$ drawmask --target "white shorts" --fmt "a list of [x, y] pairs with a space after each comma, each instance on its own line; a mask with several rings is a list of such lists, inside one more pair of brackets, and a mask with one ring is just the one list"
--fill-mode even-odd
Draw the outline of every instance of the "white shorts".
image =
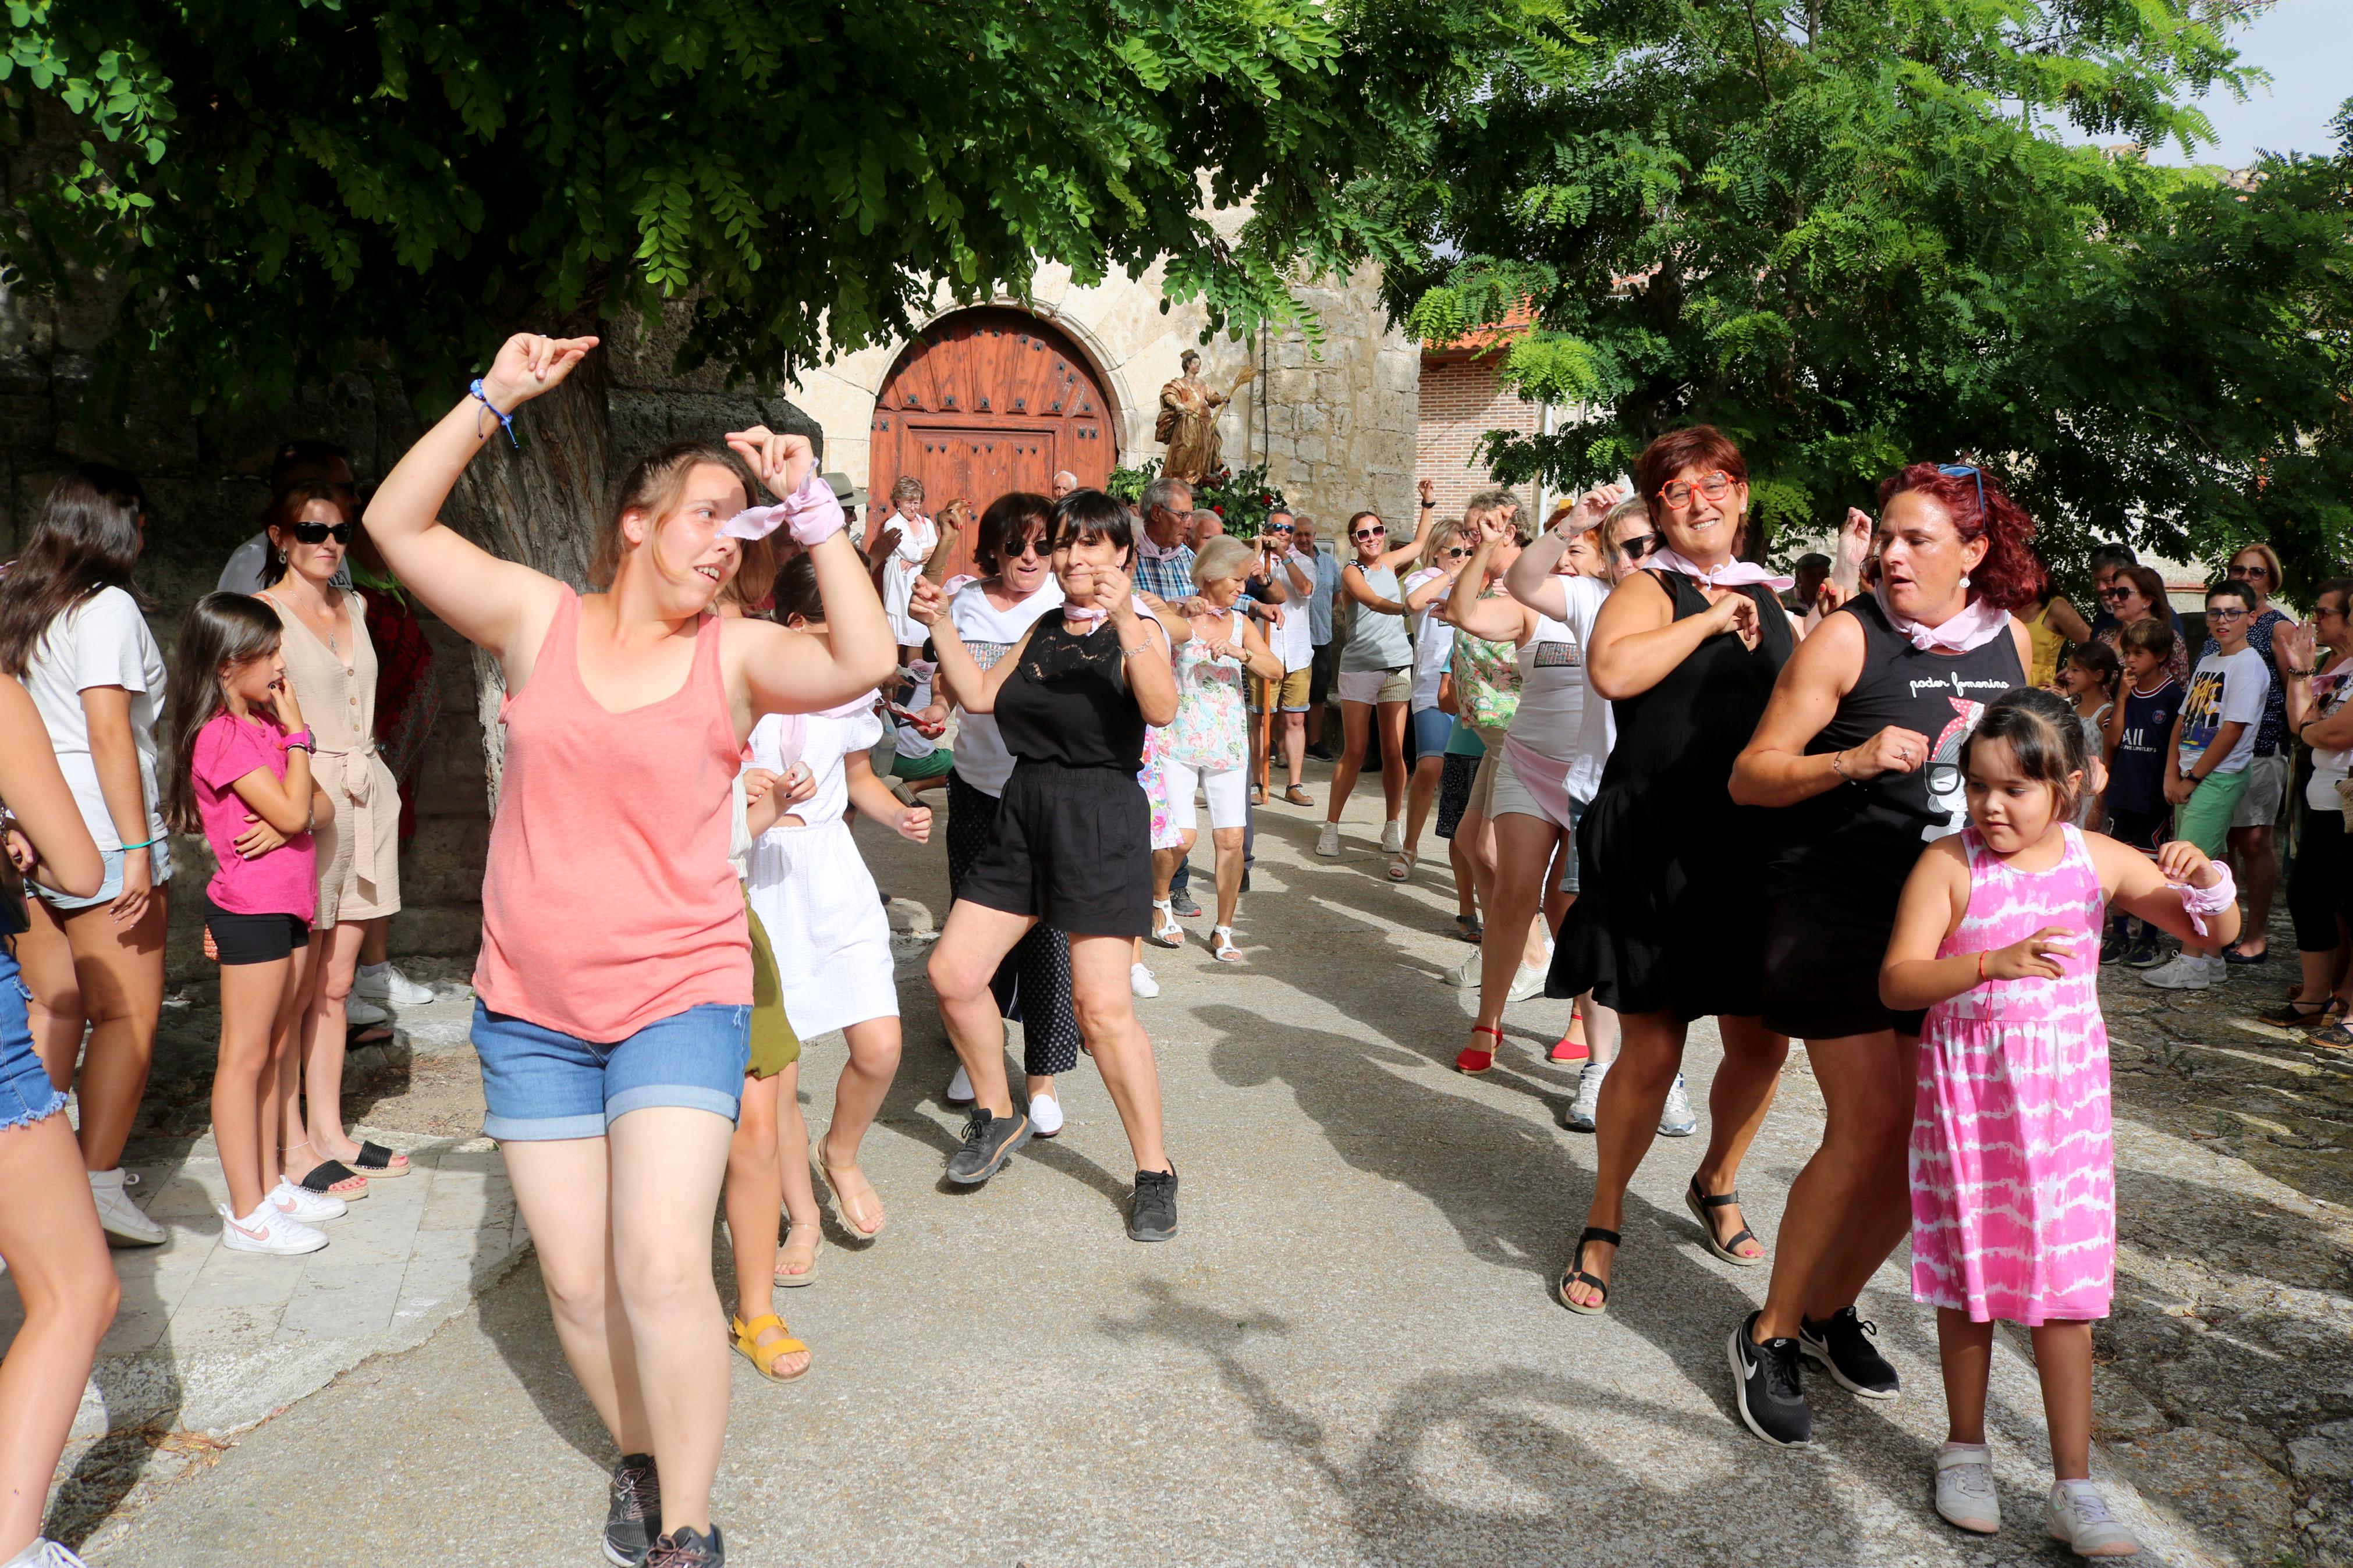
[[1407, 667], [1396, 668], [1366, 671], [1341, 671], [1336, 674], [1336, 693], [1341, 700], [1370, 705], [1380, 702], [1408, 702], [1411, 695], [1410, 671]]
[[1169, 757], [1162, 759], [1172, 826], [1184, 831], [1197, 831], [1198, 819], [1195, 797], [1197, 785], [1206, 789], [1211, 830], [1245, 828], [1247, 821], [1248, 799], [1247, 769], [1241, 766], [1206, 772]]

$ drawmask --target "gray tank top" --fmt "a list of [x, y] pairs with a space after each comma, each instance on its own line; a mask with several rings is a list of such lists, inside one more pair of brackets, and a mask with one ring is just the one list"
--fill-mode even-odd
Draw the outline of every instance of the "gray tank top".
[[[1411, 637], [1405, 616], [1382, 613], [1360, 604], [1351, 604], [1351, 629], [1338, 668], [1350, 673], [1405, 668], [1412, 664]], [[1351, 563], [1342, 572], [1361, 571], [1366, 585], [1376, 595], [1400, 604], [1404, 598], [1395, 571], [1385, 566], [1363, 569]]]

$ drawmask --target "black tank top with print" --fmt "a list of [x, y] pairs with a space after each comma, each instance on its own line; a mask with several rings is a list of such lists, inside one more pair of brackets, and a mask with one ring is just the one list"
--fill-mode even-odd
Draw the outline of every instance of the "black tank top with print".
[[1916, 858], [1928, 843], [1965, 826], [1967, 814], [1957, 767], [1960, 742], [1975, 726], [1986, 704], [2026, 681], [2011, 634], [1957, 655], [1920, 650], [1889, 619], [1874, 595], [1863, 595], [1835, 612], [1854, 616], [1863, 629], [1866, 644], [1861, 676], [1826, 727], [1806, 747], [1809, 756], [1849, 750], [1893, 724], [1927, 736], [1931, 752], [1927, 764], [1906, 773], [1883, 773], [1860, 783], [1849, 783], [1776, 813], [1776, 847], [1767, 864], [1767, 889], [1774, 895], [1812, 891], [1839, 897], [1884, 900], [1889, 913]]

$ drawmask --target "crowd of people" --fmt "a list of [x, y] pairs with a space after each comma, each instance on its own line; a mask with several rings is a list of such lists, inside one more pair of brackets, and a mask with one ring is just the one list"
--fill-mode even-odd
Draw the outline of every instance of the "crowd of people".
[[[1712, 1017], [1722, 1050], [1684, 1201], [1714, 1258], [1770, 1271], [1764, 1304], [1725, 1332], [1739, 1419], [1774, 1445], [1810, 1441], [1805, 1364], [1865, 1400], [1901, 1392], [1858, 1299], [1908, 1237], [1914, 1299], [1936, 1309], [1950, 1430], [1932, 1477], [1936, 1511], [1963, 1531], [2000, 1528], [1984, 1417], [1993, 1321], [2031, 1329], [2051, 1433], [2050, 1531], [2087, 1556], [2137, 1550], [2089, 1480], [2091, 1325], [2109, 1310], [2116, 1228], [2100, 964], [2186, 989], [2261, 963], [2284, 821], [2296, 825], [2288, 893], [2301, 973], [2271, 1020], [2347, 1045], [2353, 580], [2322, 582], [2294, 620], [2276, 555], [2250, 545], [2205, 595], [2206, 644], [2193, 664], [2160, 578], [2114, 546], [2094, 556], [2094, 619], [2052, 593], [2028, 515], [1978, 466], [1911, 463], [1788, 578], [1754, 560], [1746, 460], [1712, 427], [1661, 435], [1634, 468], [1534, 520], [1503, 489], [1441, 519], [1428, 483], [1410, 531], [1362, 510], [1324, 546], [1313, 518], [1278, 510], [1247, 540], [1166, 477], [1129, 504], [1075, 480], [926, 513], [914, 480], [855, 526], [805, 438], [754, 427], [649, 453], [619, 482], [583, 592], [475, 546], [438, 520], [467, 466], [596, 343], [518, 335], [364, 504], [340, 454], [295, 445], [281, 452], [262, 530], [186, 616], [168, 670], [132, 583], [147, 504], [132, 475], [90, 464], [60, 479], [0, 594], [0, 774], [10, 858], [34, 891], [0, 977], [0, 1246], [26, 1311], [0, 1374], [1, 1563], [71, 1563], [38, 1532], [48, 1479], [117, 1293], [105, 1247], [161, 1241], [121, 1167], [154, 1039], [174, 831], [199, 837], [215, 868], [195, 895], [222, 1003], [211, 1115], [225, 1176], [224, 1245], [283, 1257], [327, 1246], [332, 1222], [407, 1162], [342, 1123], [346, 1034], [415, 995], [383, 949], [433, 681], [413, 602], [499, 663], [506, 752], [485, 869], [473, 1026], [486, 1111], [537, 1249], [557, 1341], [616, 1447], [603, 1548], [615, 1563], [692, 1568], [724, 1561], [710, 1496], [725, 1432], [730, 1353], [786, 1383], [816, 1360], [774, 1304], [819, 1272], [819, 1178], [849, 1233], [876, 1238], [889, 1215], [859, 1155], [902, 1062], [889, 921], [849, 823], [929, 844], [938, 789], [952, 902], [927, 964], [967, 1120], [944, 1175], [976, 1186], [1063, 1123], [1056, 1079], [1093, 1060], [1132, 1148], [1131, 1238], [1176, 1237], [1178, 1179], [1141, 1002], [1158, 994], [1144, 950], [1189, 942], [1191, 858], [1208, 815], [1212, 961], [1240, 965], [1258, 812], [1317, 806], [1303, 772], [1335, 701], [1341, 738], [1313, 848], [1331, 858], [1364, 771], [1381, 774], [1380, 873], [1410, 883], [1426, 826], [1448, 840], [1473, 1017], [1456, 1068], [1493, 1069], [1507, 1007], [1542, 994], [1575, 1003], [1549, 1061], [1578, 1066], [1567, 1126], [1596, 1135], [1596, 1180], [1556, 1293], [1574, 1314], [1609, 1310], [1629, 1183], [1656, 1139], [1698, 1132], [1682, 1070], [1692, 1024]], [[1820, 1145], [1793, 1183], [1768, 1256], [1737, 1188], [1795, 1038], [1826, 1100]], [[830, 1123], [814, 1139], [798, 1105], [804, 1040], [843, 1038]], [[711, 1284], [711, 1216], [727, 1221], [736, 1300], [723, 1311]], [[1008, 1074], [1006, 1022], [1021, 1024], [1024, 1082]]]

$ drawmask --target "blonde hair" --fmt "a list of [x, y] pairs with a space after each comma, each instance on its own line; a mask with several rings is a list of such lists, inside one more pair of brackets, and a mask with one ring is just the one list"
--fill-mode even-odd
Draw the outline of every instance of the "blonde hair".
[[2224, 562], [2225, 568], [2242, 554], [2256, 553], [2264, 563], [2269, 580], [2263, 594], [2266, 600], [2282, 593], [2284, 587], [2284, 566], [2275, 550], [2267, 542], [2257, 541], [2242, 544], [2233, 549]]
[[895, 480], [890, 492], [890, 498], [894, 504], [910, 500], [919, 506], [924, 500], [924, 488], [920, 480], [912, 476], [902, 476]]
[[1440, 519], [1433, 524], [1414, 565], [1416, 572], [1432, 566], [1438, 552], [1443, 548], [1448, 541], [1460, 535], [1463, 527], [1463, 520], [1460, 518]]
[[1465, 503], [1464, 522], [1475, 526], [1482, 519], [1507, 512], [1511, 515], [1514, 533], [1523, 547], [1532, 539], [1526, 510], [1518, 496], [1505, 489], [1492, 489], [1475, 493]]
[[1237, 575], [1244, 575], [1256, 552], [1250, 544], [1232, 535], [1219, 534], [1205, 542], [1197, 552], [1192, 567], [1192, 579], [1197, 587], [1206, 588], [1209, 584]]
[[658, 524], [679, 506], [693, 470], [706, 465], [723, 468], [738, 481], [747, 498], [760, 493], [745, 467], [732, 451], [705, 442], [671, 442], [638, 459], [617, 488], [607, 526], [597, 536], [587, 568], [589, 585], [599, 591], [610, 588], [621, 562], [631, 548], [622, 530], [626, 516], [634, 511]]

